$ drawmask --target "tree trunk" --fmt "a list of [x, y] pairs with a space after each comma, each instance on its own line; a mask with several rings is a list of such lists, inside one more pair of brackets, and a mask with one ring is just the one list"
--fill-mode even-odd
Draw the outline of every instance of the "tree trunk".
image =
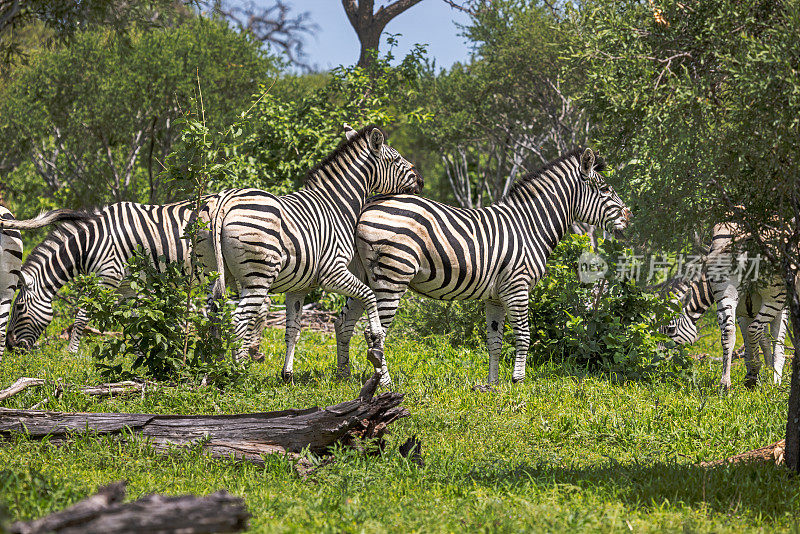
[[388, 392], [371, 399], [370, 388], [378, 382], [374, 380], [366, 385], [361, 398], [325, 408], [292, 409], [274, 412], [230, 415], [173, 415], [98, 413], [68, 413], [0, 408], [0, 438], [19, 432], [25, 433], [32, 439], [50, 438], [51, 443], [66, 440], [72, 433], [122, 434], [130, 430], [145, 437], [156, 450], [164, 453], [173, 447], [190, 447], [199, 445], [214, 458], [233, 458], [263, 465], [263, 455], [277, 453], [295, 457], [306, 448], [315, 453], [327, 453], [336, 442], [357, 446], [357, 441], [363, 439], [381, 439], [390, 423], [409, 414], [407, 410], [399, 406], [403, 398], [402, 394]]
[[223, 490], [204, 497], [188, 495], [175, 497], [156, 495], [149, 495], [135, 501], [122, 504], [125, 493], [125, 482], [117, 482], [99, 489], [97, 493], [64, 510], [30, 522], [17, 522], [11, 525], [9, 530], [10, 534], [42, 534], [47, 533], [70, 534], [130, 534], [146, 532], [191, 534], [217, 532], [239, 532], [247, 528], [247, 521], [250, 516], [241, 498], [232, 496]]
[[792, 325], [793, 341], [795, 345], [795, 352], [792, 361], [792, 366], [785, 441], [785, 458], [786, 466], [790, 471], [800, 474], [800, 358], [797, 353], [798, 345], [800, 345], [800, 295], [798, 295], [798, 287], [796, 275], [791, 268], [787, 260], [784, 270], [787, 283], [787, 294]]
[[381, 35], [384, 28], [382, 27], [370, 26], [358, 34], [360, 42], [360, 55], [357, 65], [360, 67], [366, 67], [374, 62], [377, 56], [379, 48]]

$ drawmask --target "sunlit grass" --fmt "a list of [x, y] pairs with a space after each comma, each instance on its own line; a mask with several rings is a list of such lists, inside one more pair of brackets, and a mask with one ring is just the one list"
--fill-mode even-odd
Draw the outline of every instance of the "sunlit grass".
[[[529, 367], [526, 383], [510, 385], [511, 362], [502, 362], [501, 384], [494, 392], [481, 394], [470, 389], [487, 374], [487, 352], [452, 348], [444, 339], [404, 339], [389, 337], [387, 353], [397, 390], [406, 394], [405, 404], [413, 416], [396, 422], [383, 457], [368, 457], [342, 450], [337, 461], [305, 480], [298, 477], [285, 459], [269, 458], [266, 467], [209, 459], [189, 450], [161, 456], [136, 439], [124, 443], [114, 438], [78, 437], [61, 447], [18, 437], [0, 445], [0, 498], [14, 519], [30, 519], [64, 507], [111, 481], [128, 479], [130, 499], [149, 493], [208, 493], [223, 488], [246, 499], [253, 532], [310, 531], [314, 532], [587, 531], [654, 531], [723, 532], [792, 530], [800, 513], [800, 481], [769, 465], [701, 469], [696, 462], [724, 457], [777, 441], [784, 434], [788, 386], [760, 385], [754, 392], [743, 388], [744, 364], [736, 360], [733, 369], [733, 388], [728, 396], [718, 393], [719, 363], [711, 359], [696, 364], [696, 379], [620, 383], [562, 368], [555, 363]], [[332, 378], [335, 356], [332, 336], [305, 331], [299, 346], [293, 387], [277, 378], [282, 362], [283, 330], [267, 330], [264, 343], [265, 362], [253, 364], [240, 384], [222, 391], [210, 387], [153, 389], [142, 396], [97, 400], [68, 392], [58, 397], [53, 386], [29, 390], [5, 402], [6, 407], [28, 408], [43, 401], [41, 410], [179, 413], [232, 413], [334, 404], [358, 396], [360, 378], [340, 382]], [[0, 366], [0, 388], [25, 375], [70, 383], [103, 382], [87, 356], [72, 357], [65, 352], [66, 342], [51, 338], [30, 355], [7, 354]], [[420, 469], [399, 456], [397, 446], [414, 433], [422, 440], [425, 466]], [[363, 339], [358, 335], [353, 351], [354, 375], [368, 372]], [[705, 337], [693, 351], [719, 354], [718, 334]]]

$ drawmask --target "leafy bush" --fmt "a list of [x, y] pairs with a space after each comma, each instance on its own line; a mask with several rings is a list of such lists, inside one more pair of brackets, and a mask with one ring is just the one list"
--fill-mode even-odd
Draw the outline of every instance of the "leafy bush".
[[[231, 317], [233, 306], [228, 300], [218, 304], [220, 312], [213, 318], [204, 314], [209, 279], [200, 281], [194, 276], [185, 273], [182, 264], [175, 262], [166, 262], [164, 257], [160, 258], [160, 268], [143, 252], [137, 251], [128, 263], [128, 275], [123, 281], [122, 287], [129, 287], [133, 295], [121, 299], [117, 291], [102, 286], [95, 274], [79, 276], [73, 289], [80, 306], [88, 311], [91, 319], [103, 331], [121, 330], [121, 335], [107, 339], [95, 347], [94, 355], [103, 374], [117, 378], [143, 377], [158, 380], [188, 380], [203, 377], [214, 383], [222, 384], [232, 380], [242, 372], [243, 367], [232, 358], [236, 348]], [[216, 326], [223, 333], [218, 337], [212, 334]]]
[[[605, 278], [593, 284], [581, 283], [578, 274], [578, 264], [581, 254], [589, 249], [586, 236], [567, 236], [561, 241], [548, 261], [547, 274], [531, 291], [529, 314], [531, 333], [529, 360], [541, 362], [551, 360], [566, 362], [580, 368], [636, 378], [664, 369], [667, 362], [670, 371], [680, 372], [688, 367], [689, 360], [681, 349], [659, 347], [661, 343], [674, 347], [667, 338], [658, 332], [659, 326], [668, 322], [677, 310], [661, 296], [617, 275], [617, 259], [625, 254], [623, 247], [613, 240], [600, 243], [598, 254], [608, 266]], [[416, 336], [447, 335], [453, 345], [477, 346], [485, 339], [485, 317], [482, 302], [444, 302], [409, 296], [398, 311], [396, 329], [406, 334], [412, 333]], [[512, 361], [514, 352], [514, 337], [510, 326], [506, 323], [503, 352], [505, 358]]]

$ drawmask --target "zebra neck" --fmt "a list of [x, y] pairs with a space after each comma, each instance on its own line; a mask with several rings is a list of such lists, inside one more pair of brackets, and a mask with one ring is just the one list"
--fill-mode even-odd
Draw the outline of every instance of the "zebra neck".
[[[556, 183], [551, 176], [544, 176], [534, 181], [518, 185], [499, 203], [510, 209], [514, 216], [518, 221], [521, 232], [526, 236], [526, 241], [547, 257], [567, 232], [575, 220], [573, 215], [574, 187], [571, 180], [566, 180], [566, 183]], [[565, 182], [562, 178], [558, 182]]]
[[369, 151], [365, 141], [350, 146], [309, 173], [304, 190], [312, 192], [323, 199], [326, 205], [341, 213], [354, 228], [359, 215], [365, 203], [369, 190], [368, 177], [375, 172], [370, 164]]
[[690, 318], [695, 324], [714, 302], [712, 293], [709, 281], [704, 277], [690, 285], [688, 298], [685, 305], [684, 312], [686, 316]]
[[31, 254], [31, 258], [27, 261], [22, 270], [26, 279], [33, 279], [32, 292], [41, 299], [52, 300], [57, 292], [66, 284], [74, 279], [79, 272], [81, 266], [77, 264], [82, 260], [84, 255], [79, 239], [74, 235], [68, 235], [58, 239], [54, 239], [39, 245]]

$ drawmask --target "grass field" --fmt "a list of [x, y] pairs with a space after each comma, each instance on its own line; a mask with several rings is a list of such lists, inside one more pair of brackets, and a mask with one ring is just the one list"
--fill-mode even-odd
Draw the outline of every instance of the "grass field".
[[[725, 396], [717, 391], [720, 364], [712, 360], [696, 363], [696, 380], [616, 383], [603, 378], [564, 371], [557, 363], [530, 367], [525, 384], [509, 384], [511, 362], [502, 363], [501, 386], [494, 392], [480, 394], [470, 389], [488, 373], [488, 354], [452, 348], [444, 339], [413, 340], [389, 338], [387, 354], [396, 384], [413, 416], [395, 423], [384, 456], [374, 458], [340, 450], [337, 461], [302, 480], [284, 458], [268, 458], [266, 467], [209, 459], [189, 450], [160, 456], [138, 441], [123, 443], [111, 438], [83, 437], [60, 446], [17, 438], [0, 445], [0, 499], [11, 519], [31, 519], [65, 507], [113, 480], [127, 479], [129, 500], [151, 492], [206, 494], [223, 488], [244, 498], [252, 515], [251, 532], [408, 532], [497, 531], [704, 532], [781, 531], [800, 532], [800, 481], [773, 466], [757, 465], [704, 469], [694, 465], [699, 461], [721, 458], [783, 439], [788, 388], [762, 384], [752, 392], [741, 387], [745, 365], [734, 362], [732, 392]], [[331, 379], [335, 352], [332, 336], [305, 331], [298, 349], [295, 386], [284, 385], [276, 376], [282, 362], [283, 330], [265, 332], [266, 362], [251, 365], [245, 380], [224, 392], [210, 387], [166, 388], [141, 396], [96, 401], [70, 392], [57, 399], [52, 387], [31, 389], [5, 402], [8, 407], [29, 408], [47, 398], [41, 410], [179, 413], [231, 413], [333, 404], [356, 397], [360, 380], [338, 381]], [[65, 353], [66, 342], [52, 338], [31, 355], [7, 354], [0, 366], [0, 388], [23, 375], [84, 384], [102, 382], [88, 357], [71, 357]], [[396, 448], [413, 433], [422, 439], [425, 467], [419, 468], [403, 459]], [[717, 335], [704, 338], [698, 351], [719, 354]], [[362, 339], [352, 352], [358, 370], [367, 370]]]

